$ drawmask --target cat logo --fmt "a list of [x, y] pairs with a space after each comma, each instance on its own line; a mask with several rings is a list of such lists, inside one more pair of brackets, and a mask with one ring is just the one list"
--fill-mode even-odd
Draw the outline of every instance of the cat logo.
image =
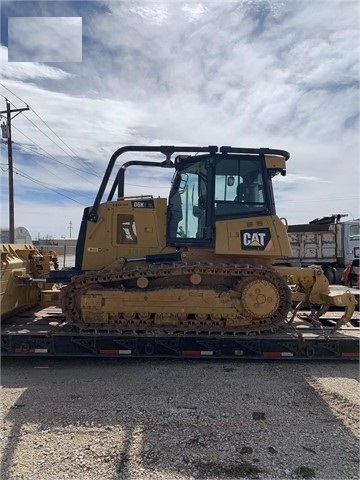
[[272, 242], [269, 228], [263, 228], [261, 229], [257, 229], [245, 230], [241, 231], [241, 246], [243, 250], [249, 250], [253, 249], [260, 250], [268, 250], [272, 247]]

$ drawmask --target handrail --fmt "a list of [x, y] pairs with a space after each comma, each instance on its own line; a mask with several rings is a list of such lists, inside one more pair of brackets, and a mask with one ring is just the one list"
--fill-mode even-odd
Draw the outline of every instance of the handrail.
[[[207, 152], [209, 153], [218, 151], [218, 146], [201, 147], [191, 146], [176, 146], [165, 145], [161, 146], [125, 146], [120, 148], [114, 152], [110, 159], [98, 192], [93, 205], [89, 210], [88, 219], [90, 221], [96, 223], [98, 218], [97, 212], [110, 178], [115, 163], [119, 156], [127, 152], [160, 152], [166, 156], [166, 161], [169, 165], [171, 162], [170, 158], [173, 153], [178, 152]], [[110, 193], [113, 195], [116, 188], [116, 184], [112, 188]]]

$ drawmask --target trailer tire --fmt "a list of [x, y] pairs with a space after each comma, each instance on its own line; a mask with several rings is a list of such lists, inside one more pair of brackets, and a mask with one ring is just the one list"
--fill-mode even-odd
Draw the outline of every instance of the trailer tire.
[[335, 282], [336, 284], [340, 284], [341, 282], [341, 280], [344, 269], [339, 267], [335, 269]]
[[335, 268], [329, 267], [325, 267], [324, 269], [324, 273], [326, 277], [329, 282], [329, 284], [335, 284], [336, 278], [336, 273]]

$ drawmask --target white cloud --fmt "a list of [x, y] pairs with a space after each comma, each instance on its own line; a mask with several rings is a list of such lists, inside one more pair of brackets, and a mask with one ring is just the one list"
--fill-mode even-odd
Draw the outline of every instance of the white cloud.
[[147, 21], [151, 24], [159, 25], [164, 23], [168, 20], [169, 16], [168, 6], [162, 4], [152, 3], [151, 6], [140, 6], [134, 7], [129, 9], [129, 11], [138, 15], [142, 18]]
[[201, 16], [205, 13], [207, 9], [205, 8], [203, 4], [199, 3], [197, 4], [186, 4], [182, 7], [182, 11], [186, 13], [188, 16], [190, 22], [194, 22], [198, 21]]
[[80, 62], [82, 59], [82, 19], [69, 17], [8, 17], [9, 61], [32, 62]]
[[[333, 213], [348, 213], [359, 216], [359, 82], [358, 78], [360, 51], [358, 40], [359, 19], [356, 15], [357, 3], [352, 1], [312, 2], [255, 1], [190, 3], [108, 2], [108, 12], [99, 11], [83, 18], [84, 39], [83, 63], [62, 64], [60, 70], [41, 64], [3, 62], [4, 83], [38, 113], [84, 162], [102, 174], [113, 151], [126, 144], [168, 144], [223, 145], [282, 148], [291, 151], [287, 177], [275, 180], [278, 212], [292, 223], [304, 222]], [[77, 161], [67, 155], [20, 115], [14, 122], [15, 126], [61, 161], [77, 166]], [[81, 194], [94, 194], [97, 188], [50, 160], [45, 165], [59, 175], [67, 175], [66, 184]], [[132, 182], [141, 185], [151, 184], [150, 194], [167, 194], [164, 178], [158, 191], [145, 172]], [[57, 181], [36, 162], [33, 173], [43, 181]], [[31, 143], [14, 130], [15, 142]], [[129, 195], [138, 192], [137, 187], [129, 186]], [[21, 167], [25, 169], [27, 161], [19, 159]], [[25, 179], [21, 179], [23, 190], [27, 189]], [[38, 125], [38, 119], [28, 114]]]
[[72, 74], [61, 69], [60, 68], [52, 67], [39, 63], [33, 62], [8, 62], [8, 49], [0, 44], [0, 55], [2, 70], [2, 79], [20, 80], [22, 81], [42, 79], [45, 80], [61, 80], [72, 77]]

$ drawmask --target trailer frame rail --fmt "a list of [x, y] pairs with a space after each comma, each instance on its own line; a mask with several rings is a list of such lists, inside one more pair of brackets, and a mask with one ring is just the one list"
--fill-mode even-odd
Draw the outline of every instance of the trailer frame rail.
[[333, 332], [333, 327], [336, 323], [338, 312], [329, 312], [322, 329], [315, 328], [300, 311], [293, 327], [286, 327], [274, 333], [255, 335], [209, 335], [189, 333], [185, 334], [137, 334], [130, 332], [126, 334], [103, 331], [82, 331], [64, 322], [59, 308], [49, 307], [44, 309], [25, 312], [2, 323], [1, 348], [1, 357], [17, 356], [68, 357], [167, 358], [194, 358], [252, 360], [359, 360], [360, 331], [357, 311], [353, 322]]

